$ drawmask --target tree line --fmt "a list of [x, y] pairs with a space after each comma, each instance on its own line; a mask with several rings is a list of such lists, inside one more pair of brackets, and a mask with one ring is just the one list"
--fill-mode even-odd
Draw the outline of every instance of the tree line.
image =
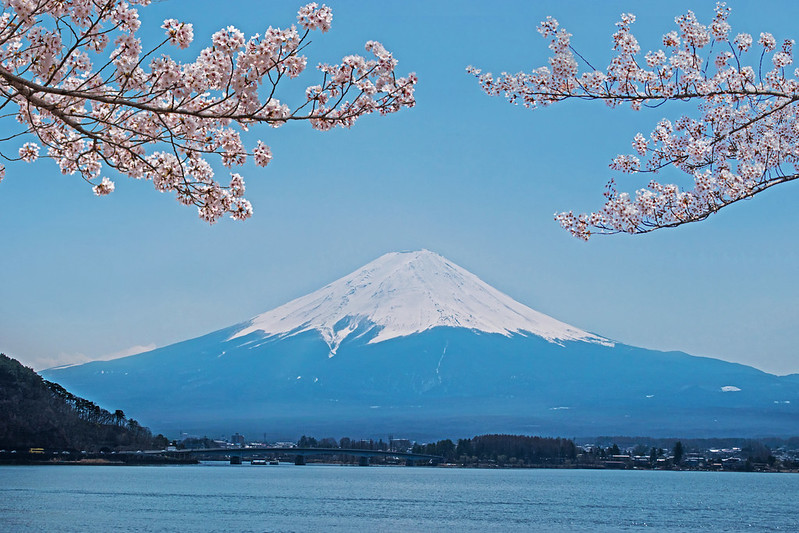
[[458, 439], [457, 444], [448, 439], [432, 443], [413, 445], [412, 452], [443, 456], [447, 462], [455, 462], [465, 465], [483, 463], [496, 464], [500, 466], [527, 466], [548, 464], [555, 465], [573, 462], [576, 457], [576, 446], [570, 439], [504, 434], [486, 434], [467, 439]]
[[377, 441], [371, 439], [367, 440], [363, 439], [353, 439], [349, 437], [343, 437], [337, 441], [334, 437], [328, 437], [317, 440], [316, 438], [303, 435], [297, 442], [298, 448], [335, 448], [364, 450], [389, 451], [390, 445], [381, 439]]
[[154, 437], [149, 429], [119, 410], [111, 412], [90, 401], [70, 393], [59, 384], [46, 380], [14, 359], [0, 353], [0, 449], [18, 449], [32, 447], [65, 450], [70, 449], [87, 451], [162, 448], [167, 445], [167, 439], [160, 435]]
[[403, 449], [398, 443], [408, 441], [402, 440], [392, 440], [388, 443], [382, 440], [352, 439], [346, 436], [337, 441], [331, 437], [320, 439], [303, 435], [297, 442], [299, 448], [334, 448], [410, 452], [418, 454], [441, 456], [446, 462], [459, 463], [466, 465], [491, 463], [503, 466], [528, 466], [549, 464], [553, 465], [573, 463], [577, 455], [577, 448], [572, 440], [561, 438], [538, 437], [518, 435], [487, 434], [464, 439], [458, 439], [456, 444], [450, 438], [428, 443], [415, 443]]

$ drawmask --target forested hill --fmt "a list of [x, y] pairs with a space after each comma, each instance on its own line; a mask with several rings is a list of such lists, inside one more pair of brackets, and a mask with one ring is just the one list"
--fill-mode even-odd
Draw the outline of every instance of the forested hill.
[[126, 417], [122, 411], [110, 412], [89, 401], [71, 394], [58, 384], [46, 380], [14, 359], [0, 353], [0, 449], [19, 449], [32, 447], [64, 450], [68, 449], [94, 451], [102, 449], [146, 449], [163, 446], [166, 440], [160, 435], [154, 439], [149, 429]]

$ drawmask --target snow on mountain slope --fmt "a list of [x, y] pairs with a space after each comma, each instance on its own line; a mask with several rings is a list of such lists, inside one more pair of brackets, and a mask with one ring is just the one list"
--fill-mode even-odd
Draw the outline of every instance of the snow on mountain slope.
[[317, 330], [330, 348], [330, 357], [334, 356], [340, 344], [356, 330], [377, 332], [368, 342], [375, 343], [428, 330], [440, 326], [458, 327], [509, 336], [514, 333], [536, 335], [554, 343], [565, 341], [582, 341], [612, 346], [612, 342], [559, 321], [523, 305], [490, 286], [469, 272], [433, 252], [422, 250], [386, 254], [356, 271], [316, 291], [255, 317], [232, 336], [230, 340], [261, 331], [265, 337], [292, 335], [311, 330]]

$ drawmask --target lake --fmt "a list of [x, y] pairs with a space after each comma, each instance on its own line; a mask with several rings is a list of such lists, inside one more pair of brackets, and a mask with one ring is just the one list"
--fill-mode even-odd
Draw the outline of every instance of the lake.
[[412, 467], [367, 467], [324, 465], [235, 466], [220, 462], [186, 466], [133, 467], [113, 466], [0, 466], [0, 530], [7, 532], [98, 532], [121, 531], [144, 532], [204, 531], [234, 532], [377, 531], [782, 531], [799, 531], [796, 504], [799, 499], [799, 475], [707, 472], [565, 470], [489, 470]]

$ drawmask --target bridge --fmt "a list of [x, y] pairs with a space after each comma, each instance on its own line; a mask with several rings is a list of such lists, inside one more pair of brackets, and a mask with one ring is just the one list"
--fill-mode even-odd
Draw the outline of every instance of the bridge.
[[369, 457], [391, 457], [406, 460], [406, 465], [411, 466], [417, 463], [436, 464], [443, 462], [444, 458], [440, 456], [406, 452], [359, 449], [325, 448], [273, 447], [247, 447], [245, 448], [202, 448], [161, 451], [157, 453], [175, 457], [186, 456], [229, 456], [232, 463], [236, 461], [235, 457], [240, 462], [243, 457], [258, 457], [282, 455], [294, 455], [296, 465], [304, 465], [306, 456], [327, 455], [343, 455], [359, 457], [359, 465], [368, 467]]

